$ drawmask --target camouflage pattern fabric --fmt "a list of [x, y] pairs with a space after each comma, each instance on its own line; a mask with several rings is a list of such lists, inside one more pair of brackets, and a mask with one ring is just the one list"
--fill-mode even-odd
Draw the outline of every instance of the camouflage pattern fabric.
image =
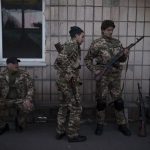
[[72, 137], [77, 136], [79, 131], [80, 125], [80, 118], [82, 107], [81, 109], [80, 98], [80, 89], [79, 89], [81, 82], [79, 76], [79, 75], [81, 52], [80, 48], [77, 43], [74, 43], [72, 41], [66, 42], [63, 46], [63, 50], [59, 53], [57, 58], [54, 64], [54, 66], [57, 71], [58, 79], [57, 77], [56, 83], [58, 88], [59, 94], [60, 92], [59, 98], [60, 104], [59, 102], [59, 107], [57, 119], [57, 130], [56, 128], [57, 133], [62, 134], [66, 132], [68, 135], [68, 137]]
[[[92, 43], [86, 56], [85, 57], [85, 63], [88, 69], [94, 73], [99, 70], [102, 70], [104, 67], [111, 59], [113, 57], [121, 50], [121, 44], [119, 40], [113, 38], [111, 39], [106, 37], [102, 37], [98, 39], [97, 39]], [[120, 62], [124, 62], [126, 60], [126, 56], [122, 56], [117, 63], [113, 66], [111, 70], [110, 70], [102, 77], [101, 81], [96, 81], [96, 102], [99, 103], [103, 103], [107, 105], [108, 103], [107, 95], [110, 94], [112, 98], [112, 101], [117, 101], [115, 100], [121, 99], [121, 92], [120, 81], [122, 69]], [[118, 124], [125, 124], [126, 122], [123, 110], [119, 111], [115, 109], [116, 119]], [[97, 120], [98, 124], [103, 124], [105, 119], [105, 107], [104, 109], [100, 111], [97, 108]]]
[[[32, 79], [30, 77], [25, 71], [19, 69], [17, 72], [16, 76], [12, 80], [12, 76], [10, 76], [8, 69], [7, 69], [0, 73], [0, 121], [1, 123], [5, 123], [10, 121], [14, 121], [16, 119], [16, 115], [19, 123], [22, 127], [25, 122], [26, 115], [29, 113], [29, 110], [26, 110], [23, 106], [23, 102], [24, 100], [28, 100], [32, 101], [33, 93], [34, 91]], [[14, 94], [9, 94], [11, 93], [16, 93]]]

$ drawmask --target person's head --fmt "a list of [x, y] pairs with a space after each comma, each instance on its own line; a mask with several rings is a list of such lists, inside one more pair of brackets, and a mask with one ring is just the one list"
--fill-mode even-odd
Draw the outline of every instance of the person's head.
[[7, 57], [6, 64], [7, 64], [7, 68], [11, 71], [17, 71], [19, 67], [18, 63], [21, 61], [16, 57], [9, 57], [8, 59]]
[[81, 28], [80, 28], [76, 26], [72, 26], [70, 29], [69, 33], [72, 40], [75, 40], [80, 46], [84, 41], [84, 37], [85, 39], [84, 32]]
[[105, 37], [111, 38], [113, 33], [113, 31], [115, 27], [115, 25], [113, 21], [111, 20], [104, 20], [101, 25], [101, 27], [102, 35], [107, 36]]

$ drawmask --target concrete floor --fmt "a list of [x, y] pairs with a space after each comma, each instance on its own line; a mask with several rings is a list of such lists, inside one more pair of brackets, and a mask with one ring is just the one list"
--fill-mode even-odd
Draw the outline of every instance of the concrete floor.
[[149, 150], [150, 148], [150, 125], [147, 125], [147, 137], [142, 138], [137, 136], [137, 124], [134, 123], [130, 124], [130, 128], [132, 132], [132, 136], [131, 137], [127, 137], [118, 132], [117, 127], [115, 124], [110, 123], [106, 124], [104, 128], [104, 132], [102, 136], [98, 136], [94, 135], [95, 123], [93, 122], [85, 122], [81, 124], [81, 128], [80, 132], [82, 135], [86, 135], [88, 139], [87, 140], [86, 142], [76, 143], [68, 143], [66, 136], [65, 138], [59, 141], [55, 139], [55, 126], [56, 126], [54, 122], [52, 122], [48, 124], [40, 123], [29, 125], [27, 129], [24, 132], [20, 133], [16, 133], [16, 132], [12, 130], [0, 136], [0, 150]]

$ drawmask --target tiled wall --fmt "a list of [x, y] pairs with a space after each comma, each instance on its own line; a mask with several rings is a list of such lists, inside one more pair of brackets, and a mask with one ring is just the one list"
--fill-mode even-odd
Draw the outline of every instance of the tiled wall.
[[[83, 59], [93, 39], [98, 38], [101, 34], [100, 26], [102, 21], [106, 19], [111, 19], [115, 21], [116, 27], [114, 32], [114, 36], [120, 39], [124, 47], [135, 41], [137, 37], [145, 35], [145, 39], [139, 42], [136, 46], [131, 49], [129, 60], [129, 64], [127, 73], [125, 78], [125, 72], [123, 71], [122, 75], [122, 79], [126, 78], [125, 79], [125, 84], [123, 93], [125, 100], [131, 104], [135, 102], [137, 98], [137, 81], [142, 85], [142, 91], [144, 95], [148, 95], [149, 89], [150, 67], [150, 0], [46, 0], [46, 9], [45, 13], [46, 17], [46, 45], [48, 56], [50, 59], [50, 68], [46, 68], [50, 70], [50, 81], [43, 83], [44, 86], [50, 86], [50, 104], [57, 104], [57, 91], [55, 85], [55, 77], [56, 73], [53, 67], [54, 61], [57, 55], [57, 53], [53, 45], [59, 41], [62, 43], [69, 39], [68, 32], [71, 26], [76, 25], [82, 28], [85, 32], [85, 42], [82, 46], [82, 64], [81, 77], [83, 81], [83, 85], [81, 88], [82, 97], [82, 101], [83, 105], [89, 107], [95, 104], [94, 96], [95, 92], [95, 82], [91, 73], [86, 67], [83, 61]], [[45, 92], [45, 90], [42, 91]]]

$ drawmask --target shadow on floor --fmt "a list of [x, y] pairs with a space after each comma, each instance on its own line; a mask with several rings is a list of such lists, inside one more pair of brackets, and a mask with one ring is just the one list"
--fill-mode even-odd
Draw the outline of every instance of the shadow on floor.
[[132, 136], [131, 137], [127, 137], [123, 135], [117, 130], [117, 126], [114, 124], [110, 123], [106, 124], [104, 128], [104, 132], [102, 136], [95, 136], [94, 132], [96, 125], [93, 121], [88, 121], [82, 122], [81, 126], [80, 133], [87, 136], [87, 140], [86, 142], [76, 143], [68, 143], [67, 138], [67, 137], [59, 141], [55, 139], [55, 129], [56, 125], [53, 120], [52, 122], [48, 123], [36, 123], [28, 125], [28, 127], [25, 131], [21, 133], [17, 133], [13, 130], [10, 131], [0, 136], [0, 150], [68, 150], [66, 149], [73, 150], [126, 150], [148, 150], [150, 147], [150, 125], [147, 125], [147, 137], [142, 138], [137, 136], [137, 125], [136, 123], [132, 123], [130, 124], [130, 128], [132, 132]]

